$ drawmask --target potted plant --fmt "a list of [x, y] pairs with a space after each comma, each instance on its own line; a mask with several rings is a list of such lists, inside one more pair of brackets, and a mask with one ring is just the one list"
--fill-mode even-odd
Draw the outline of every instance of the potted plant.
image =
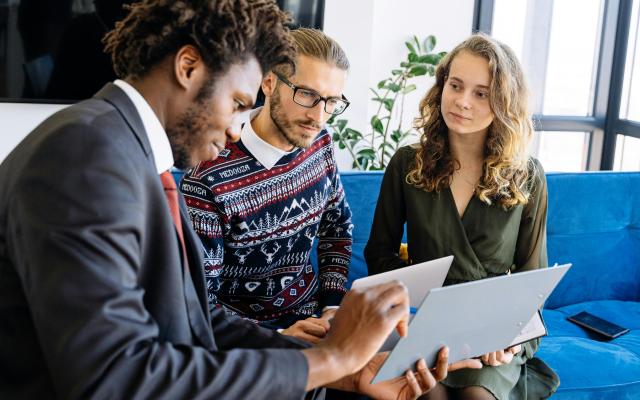
[[[435, 68], [446, 52], [436, 53], [432, 52], [436, 44], [436, 38], [431, 35], [420, 41], [415, 35], [410, 41], [405, 42], [408, 52], [406, 60], [400, 63], [400, 67], [391, 71], [391, 76], [379, 81], [376, 88], [369, 88], [373, 94], [372, 101], [378, 103], [377, 112], [370, 118], [369, 132], [363, 135], [360, 131], [348, 127], [348, 120], [332, 118], [327, 122], [333, 131], [333, 139], [340, 149], [347, 149], [353, 158], [353, 168], [359, 170], [383, 170], [392, 156], [399, 147], [404, 144], [405, 139], [414, 131], [413, 126], [406, 129], [402, 126], [402, 121], [405, 95], [416, 89], [416, 85], [410, 82], [415, 78], [423, 75], [434, 76]], [[399, 114], [399, 118], [393, 118], [395, 113]]]

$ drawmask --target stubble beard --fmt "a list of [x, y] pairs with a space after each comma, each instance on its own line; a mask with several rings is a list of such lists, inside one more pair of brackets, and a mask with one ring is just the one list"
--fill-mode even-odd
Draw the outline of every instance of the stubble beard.
[[[312, 138], [306, 139], [304, 137], [298, 136], [292, 133], [295, 128], [294, 123], [286, 118], [285, 112], [283, 111], [279, 93], [276, 91], [270, 99], [270, 118], [284, 139], [290, 144], [295, 147], [305, 149], [309, 148], [315, 139], [316, 135]], [[300, 122], [309, 126], [317, 127], [319, 132], [321, 128], [313, 121], [309, 120]]]

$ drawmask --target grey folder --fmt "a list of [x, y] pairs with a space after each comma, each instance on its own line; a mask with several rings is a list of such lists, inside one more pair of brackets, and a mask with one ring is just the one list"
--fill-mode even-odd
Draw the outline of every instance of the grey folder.
[[409, 293], [411, 307], [419, 307], [428, 293], [429, 289], [442, 287], [453, 260], [454, 256], [447, 256], [441, 258], [393, 270], [386, 272], [365, 277], [355, 280], [352, 284], [351, 288], [364, 288], [397, 280], [401, 282], [406, 286]]
[[524, 326], [541, 306], [570, 267], [570, 264], [480, 280], [439, 288], [431, 289], [410, 323], [408, 336], [400, 339], [373, 380], [373, 384], [403, 375], [406, 370], [414, 368], [417, 361], [423, 357], [430, 367], [434, 366], [438, 350], [445, 345], [449, 347], [449, 359], [450, 363], [484, 354], [508, 347]]

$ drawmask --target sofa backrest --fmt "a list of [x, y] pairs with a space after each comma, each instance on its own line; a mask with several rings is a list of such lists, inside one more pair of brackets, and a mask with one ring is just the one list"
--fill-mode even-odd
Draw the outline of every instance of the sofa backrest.
[[352, 260], [349, 268], [349, 277], [348, 284], [350, 285], [352, 281], [361, 277], [369, 275], [364, 257], [364, 248], [368, 240], [382, 180], [383, 172], [355, 172], [349, 171], [340, 173], [345, 192], [346, 199], [352, 211], [352, 219], [354, 226], [353, 233]]
[[[599, 172], [547, 174], [549, 197], [548, 226], [548, 252], [550, 264], [571, 262], [573, 267], [548, 300], [545, 307], [553, 308], [585, 301], [605, 299], [630, 300], [640, 301], [640, 173]], [[383, 174], [379, 172], [342, 172], [341, 176], [348, 201], [353, 213], [354, 229], [353, 257], [350, 269], [350, 280], [366, 275], [367, 270], [362, 253], [367, 241]]]
[[550, 264], [570, 262], [574, 265], [546, 303], [546, 308], [555, 308], [565, 305], [594, 300], [640, 300], [640, 172], [587, 172], [583, 173], [556, 173], [547, 175], [549, 195], [548, 234], [548, 251]]
[[[640, 301], [640, 172], [586, 172], [582, 173], [547, 173], [549, 204], [547, 229], [549, 264], [570, 262], [574, 265], [545, 304], [548, 309], [586, 301], [607, 299]], [[368, 275], [363, 253], [369, 234], [382, 179], [383, 172], [357, 172], [348, 171], [340, 173], [347, 199], [353, 213], [353, 253], [349, 276], [349, 286], [353, 280]], [[182, 175], [176, 172], [175, 176], [178, 181]]]

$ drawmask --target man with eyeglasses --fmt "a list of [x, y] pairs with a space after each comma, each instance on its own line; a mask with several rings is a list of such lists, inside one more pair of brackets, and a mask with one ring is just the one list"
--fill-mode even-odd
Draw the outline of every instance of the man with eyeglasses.
[[[336, 42], [318, 30], [301, 28], [292, 32], [297, 50], [295, 71], [289, 66], [277, 66], [261, 81], [266, 103], [263, 107], [252, 111], [249, 120], [242, 127], [240, 142], [227, 144], [217, 159], [199, 164], [185, 176], [181, 184], [193, 225], [205, 248], [205, 270], [211, 307], [223, 307], [229, 314], [238, 315], [291, 336], [316, 344], [329, 330], [329, 321], [344, 294], [351, 254], [352, 234], [351, 214], [338, 174], [331, 135], [323, 127], [330, 116], [341, 114], [350, 104], [342, 94], [350, 65], [344, 52]], [[314, 270], [311, 259], [316, 238], [318, 271]]]

